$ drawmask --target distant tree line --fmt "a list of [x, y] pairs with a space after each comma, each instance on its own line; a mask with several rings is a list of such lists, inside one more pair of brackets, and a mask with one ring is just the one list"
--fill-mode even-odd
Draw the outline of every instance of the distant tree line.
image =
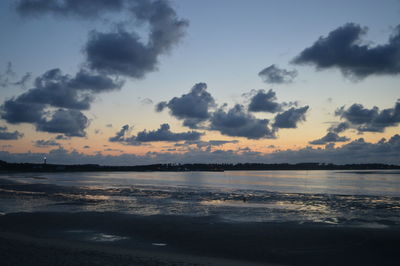
[[232, 164], [228, 163], [220, 164], [173, 164], [175, 163], [163, 164], [140, 165], [132, 166], [108, 166], [93, 164], [81, 164], [73, 165], [51, 164], [17, 163], [10, 163], [0, 160], [0, 171], [11, 171], [34, 172], [62, 172], [85, 171], [136, 171], [140, 172], [151, 171], [217, 171], [261, 170], [359, 170], [400, 169], [399, 165], [380, 164], [376, 163], [360, 164], [347, 164], [341, 165], [321, 163], [299, 163], [295, 164], [283, 163], [275, 164], [253, 163], [242, 163]]

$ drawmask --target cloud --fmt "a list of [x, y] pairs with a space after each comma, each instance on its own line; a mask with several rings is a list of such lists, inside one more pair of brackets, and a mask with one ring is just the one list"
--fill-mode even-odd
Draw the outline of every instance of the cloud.
[[13, 99], [5, 101], [0, 107], [1, 114], [1, 118], [12, 124], [25, 123], [33, 123], [40, 122], [43, 118], [45, 114], [44, 110], [44, 106], [42, 104], [30, 103], [23, 102], [18, 100], [18, 99]]
[[5, 88], [16, 86], [20, 87], [25, 88], [26, 84], [30, 79], [31, 77], [31, 73], [27, 73], [22, 76], [19, 80], [16, 80], [16, 74], [13, 69], [11, 61], [6, 64], [6, 68], [4, 72], [0, 74], [0, 87]]
[[153, 103], [153, 101], [149, 98], [142, 98], [144, 99], [140, 99], [140, 103], [143, 105], [152, 105]]
[[341, 122], [341, 123], [334, 125], [331, 126], [328, 130], [329, 132], [338, 133], [344, 132], [346, 130], [350, 128], [350, 127], [349, 123], [345, 122]]
[[152, 131], [147, 131], [145, 130], [138, 133], [135, 139], [136, 141], [143, 142], [166, 141], [176, 142], [177, 141], [198, 140], [201, 136], [203, 134], [195, 131], [191, 131], [180, 133], [174, 133], [170, 131], [170, 126], [167, 124], [162, 124], [159, 129]]
[[400, 60], [399, 56], [400, 50], [400, 25], [396, 27], [395, 31], [386, 44], [372, 46], [367, 44], [363, 44], [361, 37], [367, 32], [368, 28], [352, 23], [348, 23], [343, 26], [336, 29], [330, 32], [327, 37], [320, 37], [312, 46], [305, 49], [292, 61], [296, 64], [308, 64], [313, 65], [318, 69], [338, 68], [346, 76], [360, 79], [372, 75], [396, 75], [400, 73]]
[[64, 135], [58, 135], [54, 138], [57, 140], [68, 140], [71, 138]]
[[143, 78], [145, 74], [156, 70], [157, 60], [157, 54], [139, 41], [140, 37], [121, 29], [116, 32], [104, 33], [93, 31], [89, 34], [89, 39], [86, 45], [85, 50], [87, 58], [88, 66], [92, 69], [108, 74], [123, 75], [129, 76], [135, 78]]
[[62, 133], [70, 137], [82, 137], [86, 136], [85, 128], [89, 125], [89, 121], [87, 117], [81, 112], [76, 110], [72, 110], [58, 109], [52, 115], [49, 119], [42, 120], [37, 122], [36, 126], [38, 131], [42, 131], [52, 133]]
[[298, 73], [296, 70], [290, 70], [282, 69], [273, 64], [261, 70], [258, 74], [263, 80], [266, 83], [274, 84], [291, 83], [297, 77]]
[[[170, 5], [169, 1], [137, 0], [61, 0], [57, 1], [39, 0], [20, 0], [16, 6], [16, 11], [22, 16], [39, 16], [49, 14], [59, 17], [67, 18], [71, 17], [83, 19], [104, 19], [107, 13], [117, 12], [122, 19], [116, 23], [117, 28], [109, 32], [100, 32], [96, 30], [91, 31], [84, 49], [86, 57], [86, 64], [91, 70], [95, 70], [108, 75], [120, 75], [135, 78], [142, 78], [149, 72], [157, 70], [158, 61], [160, 56], [169, 52], [182, 38], [188, 25], [188, 21], [178, 18], [176, 12]], [[148, 25], [148, 38], [141, 38], [140, 34], [129, 28], [133, 26], [143, 26], [142, 24]], [[141, 39], [147, 39], [146, 43]]]
[[0, 160], [11, 162], [41, 162], [44, 156], [48, 157], [48, 162], [66, 164], [78, 164], [87, 163], [107, 165], [137, 165], [161, 163], [244, 163], [248, 162], [261, 163], [289, 163], [312, 162], [318, 162], [342, 164], [359, 163], [377, 163], [398, 164], [400, 156], [400, 135], [395, 134], [389, 140], [383, 139], [375, 143], [367, 142], [361, 138], [337, 148], [330, 145], [324, 148], [317, 148], [307, 147], [297, 150], [282, 150], [267, 154], [261, 154], [253, 151], [215, 150], [214, 151], [197, 149], [188, 151], [183, 153], [168, 153], [150, 152], [144, 155], [129, 154], [125, 153], [118, 155], [104, 155], [100, 153], [93, 155], [89, 155], [75, 151], [68, 151], [62, 148], [55, 149], [47, 153], [13, 153], [6, 151], [0, 151]]
[[[105, 15], [111, 12], [118, 12], [121, 18], [121, 22], [115, 22], [112, 30], [108, 32], [100, 32], [93, 29], [89, 34], [89, 38], [83, 50], [87, 60], [75, 76], [63, 75], [59, 69], [52, 69], [35, 79], [34, 87], [25, 93], [4, 102], [1, 108], [1, 117], [10, 123], [31, 123], [35, 125], [37, 130], [53, 133], [62, 133], [68, 136], [85, 136], [84, 127], [88, 126], [88, 120], [81, 111], [88, 110], [97, 93], [120, 89], [124, 83], [119, 77], [124, 76], [135, 78], [143, 78], [146, 73], [156, 70], [160, 55], [168, 53], [182, 38], [188, 25], [188, 21], [178, 18], [176, 13], [168, 1], [136, 0], [61, 0], [57, 1], [39, 0], [19, 0], [15, 5], [17, 13], [23, 16], [40, 16], [50, 14], [58, 17], [87, 19], [104, 21]], [[144, 38], [130, 28], [136, 26], [148, 29], [148, 38]], [[19, 83], [23, 83], [29, 78], [24, 76]], [[11, 74], [11, 65], [8, 69]]]
[[226, 144], [231, 144], [231, 143], [235, 144], [239, 142], [238, 140], [229, 140], [231, 141], [223, 140], [211, 140], [204, 142], [199, 142], [195, 144], [199, 147], [204, 146], [222, 146]]
[[266, 90], [260, 90], [251, 98], [250, 103], [248, 107], [248, 110], [252, 112], [267, 112], [274, 113], [280, 111], [282, 107], [281, 104], [277, 103], [276, 93], [271, 89], [267, 92], [264, 91]]
[[155, 130], [151, 130], [149, 131], [145, 130], [138, 132], [136, 136], [132, 136], [128, 137], [128, 134], [131, 129], [128, 125], [124, 125], [121, 130], [117, 132], [115, 136], [109, 138], [109, 142], [120, 142], [127, 145], [140, 145], [145, 142], [155, 142], [164, 141], [168, 142], [191, 141], [195, 141], [200, 139], [203, 134], [199, 132], [194, 131], [190, 131], [179, 133], [175, 133], [170, 130], [169, 124], [161, 124], [159, 129]]
[[115, 31], [104, 33], [93, 30], [89, 35], [89, 39], [84, 49], [88, 66], [92, 69], [103, 73], [128, 76], [134, 78], [143, 78], [147, 73], [157, 70], [159, 56], [169, 52], [173, 46], [181, 40], [188, 24], [186, 20], [178, 19], [176, 13], [167, 1], [129, 1], [131, 14], [135, 20], [149, 25], [149, 31], [148, 42], [144, 43], [136, 32], [127, 30], [125, 26], [120, 26]]
[[170, 101], [166, 102], [161, 102], [156, 105], [156, 111], [160, 112], [161, 111], [166, 108], [170, 109], [170, 114], [176, 118], [183, 121], [183, 125], [192, 128], [198, 128], [199, 124], [209, 119], [211, 115], [209, 109], [215, 106], [215, 102], [214, 99], [209, 92], [206, 91], [208, 85], [204, 83], [198, 83], [193, 86], [191, 90], [188, 94], [184, 94], [180, 97], [173, 97]]
[[212, 140], [206, 141], [196, 140], [194, 141], [186, 141], [183, 143], [178, 143], [174, 144], [174, 146], [179, 147], [188, 147], [192, 145], [194, 145], [198, 148], [200, 149], [206, 147], [206, 148], [217, 147], [222, 146], [226, 144], [234, 143], [235, 144], [240, 142], [237, 140]]
[[102, 12], [119, 11], [124, 5], [125, 0], [61, 0], [57, 1], [41, 0], [19, 0], [16, 5], [16, 9], [19, 14], [23, 16], [38, 16], [46, 14], [52, 14], [58, 16], [78, 16], [82, 18], [93, 18], [99, 16]]
[[335, 124], [328, 128], [328, 131], [326, 135], [319, 139], [314, 140], [309, 142], [309, 144], [316, 145], [334, 145], [335, 142], [346, 142], [350, 140], [350, 139], [344, 136], [340, 136], [337, 134], [343, 132], [346, 130], [350, 128], [350, 127], [349, 123], [345, 122], [340, 122], [342, 123]]
[[[83, 127], [88, 125], [87, 119], [79, 110], [88, 110], [95, 94], [106, 91], [117, 90], [124, 84], [120, 81], [89, 72], [85, 70], [81, 70], [73, 77], [67, 75], [63, 75], [59, 69], [53, 69], [46, 72], [42, 75], [36, 78], [34, 83], [35, 87], [16, 97], [5, 101], [1, 107], [1, 118], [12, 124], [25, 123], [33, 123], [39, 131], [44, 131], [52, 133], [63, 133], [69, 136], [85, 136]], [[51, 108], [59, 108], [56, 110], [51, 110]], [[62, 125], [63, 121], [68, 124]], [[71, 119], [77, 119], [75, 122]], [[68, 126], [72, 127], [69, 130]]]
[[120, 142], [124, 141], [124, 138], [126, 134], [129, 130], [129, 125], [124, 125], [121, 129], [120, 131], [116, 132], [116, 135], [112, 137], [109, 138], [109, 141], [112, 142]]
[[6, 130], [9, 128], [5, 127], [1, 127], [0, 125], [0, 140], [16, 140], [21, 138], [25, 135], [22, 133], [21, 133], [18, 131], [10, 132]]
[[220, 108], [212, 114], [210, 121], [210, 129], [218, 131], [224, 135], [239, 137], [245, 137], [249, 139], [275, 138], [274, 132], [268, 126], [269, 120], [265, 119], [258, 119], [251, 114], [246, 112], [242, 105], [237, 104], [226, 112], [224, 108]]
[[23, 88], [27, 87], [26, 86], [26, 83], [32, 78], [32, 74], [31, 73], [27, 73], [23, 75], [20, 79], [21, 80], [18, 80], [12, 83], [12, 85], [19, 86]]
[[341, 142], [345, 142], [350, 140], [349, 138], [342, 136], [338, 136], [338, 134], [333, 132], [328, 132], [326, 135], [319, 139], [312, 141], [309, 142], [309, 144], [316, 145], [324, 145], [328, 143]]
[[400, 155], [400, 135], [396, 134], [388, 140], [382, 139], [376, 143], [371, 143], [367, 142], [362, 138], [356, 140], [337, 148], [332, 147], [332, 145], [327, 145], [326, 149], [319, 148], [315, 149], [308, 147], [296, 151], [294, 150], [289, 150], [272, 153], [270, 156], [274, 161], [289, 162], [321, 162], [342, 164], [357, 163], [377, 163], [398, 164], [398, 159]]
[[352, 126], [356, 127], [359, 132], [384, 132], [386, 127], [397, 126], [400, 122], [400, 100], [398, 100], [393, 108], [389, 108], [381, 110], [375, 106], [370, 109], [366, 108], [361, 104], [353, 104], [347, 109], [343, 106], [336, 110], [335, 115], [339, 116], [344, 119]]
[[305, 121], [305, 115], [307, 111], [309, 108], [309, 106], [305, 106], [300, 108], [295, 108], [293, 107], [288, 110], [283, 112], [276, 115], [275, 120], [273, 126], [275, 128], [297, 128], [297, 124], [300, 122]]
[[35, 143], [35, 146], [40, 147], [58, 146], [62, 146], [59, 143], [53, 140], [37, 140], [33, 143]]

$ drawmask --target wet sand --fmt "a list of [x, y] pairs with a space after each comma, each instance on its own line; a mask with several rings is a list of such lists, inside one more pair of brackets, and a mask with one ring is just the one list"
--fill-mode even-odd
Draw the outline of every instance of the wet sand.
[[[398, 251], [400, 247], [400, 227], [390, 226], [379, 228], [370, 228], [335, 226], [319, 224], [311, 224], [248, 222], [235, 223], [223, 221], [214, 216], [202, 217], [174, 216], [141, 216], [117, 213], [84, 212], [76, 213], [49, 212], [45, 213], [13, 213], [0, 216], [0, 260], [3, 265], [251, 265], [251, 263], [265, 265], [398, 265], [399, 258]], [[106, 236], [103, 240], [100, 236]]]

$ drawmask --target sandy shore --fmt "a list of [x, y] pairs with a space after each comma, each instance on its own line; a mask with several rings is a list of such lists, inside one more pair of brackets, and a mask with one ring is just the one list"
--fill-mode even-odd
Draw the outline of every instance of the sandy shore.
[[[34, 237], [22, 234], [1, 232], [0, 235], [0, 253], [1, 265], [5, 266], [26, 265], [96, 265], [100, 266], [105, 265], [133, 265], [166, 266], [175, 265], [179, 266], [200, 265], [213, 265], [230, 266], [241, 265], [258, 266], [266, 264], [257, 263], [245, 261], [238, 261], [220, 258], [214, 258], [194, 256], [184, 254], [137, 250], [133, 249], [109, 246], [93, 243], [85, 243], [77, 241], [70, 241], [63, 239]], [[271, 266], [278, 265], [274, 264], [267, 264]]]
[[[115, 213], [98, 213], [94, 212], [78, 213], [53, 213], [17, 213], [0, 216], [0, 260], [3, 265], [258, 265], [398, 265], [398, 251], [400, 247], [400, 229], [396, 227], [368, 228], [341, 227], [313, 224], [240, 223], [230, 223], [221, 221], [216, 217], [152, 216], [140, 216]], [[99, 235], [110, 237], [104, 239], [98, 238]], [[111, 236], [115, 237], [116, 241], [109, 241]]]

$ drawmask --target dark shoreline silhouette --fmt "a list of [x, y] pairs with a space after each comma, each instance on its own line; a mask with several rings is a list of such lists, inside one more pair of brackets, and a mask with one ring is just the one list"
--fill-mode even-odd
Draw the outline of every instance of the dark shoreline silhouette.
[[156, 164], [146, 165], [124, 166], [112, 166], [93, 164], [76, 164], [72, 165], [56, 164], [48, 164], [44, 163], [40, 164], [30, 163], [10, 163], [0, 160], [0, 171], [11, 171], [34, 172], [66, 172], [85, 171], [89, 172], [98, 171], [132, 171], [136, 172], [167, 171], [175, 172], [190, 171], [223, 171], [256, 170], [379, 170], [400, 169], [400, 165], [382, 164], [377, 163], [357, 164], [346, 164], [342, 165], [319, 163], [303, 163], [291, 164], [287, 163], [271, 164], [258, 163], [216, 164], [201, 164], [197, 163], [189, 164]]

